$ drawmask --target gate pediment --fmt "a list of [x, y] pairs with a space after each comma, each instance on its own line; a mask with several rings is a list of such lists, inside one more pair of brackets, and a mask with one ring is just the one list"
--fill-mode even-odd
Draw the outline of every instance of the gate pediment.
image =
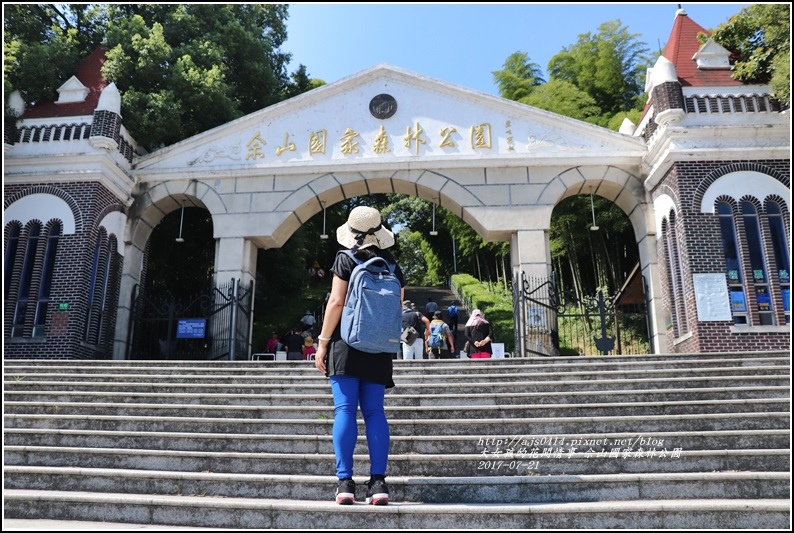
[[380, 65], [274, 105], [137, 159], [135, 166], [140, 177], [173, 172], [196, 174], [211, 173], [222, 169], [233, 170], [237, 173], [300, 173], [360, 168], [386, 169], [418, 164], [425, 168], [472, 166], [512, 166], [547, 163], [552, 159], [575, 157], [580, 163], [601, 164], [619, 159], [638, 162], [647, 149], [641, 140], [539, 109], [443, 82], [388, 65]]

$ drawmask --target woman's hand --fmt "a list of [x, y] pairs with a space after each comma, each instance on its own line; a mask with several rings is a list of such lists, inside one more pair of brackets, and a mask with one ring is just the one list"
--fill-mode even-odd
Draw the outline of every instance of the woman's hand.
[[326, 361], [328, 346], [328, 344], [326, 343], [319, 342], [317, 350], [314, 361], [315, 361], [315, 366], [318, 371], [325, 375], [326, 371]]

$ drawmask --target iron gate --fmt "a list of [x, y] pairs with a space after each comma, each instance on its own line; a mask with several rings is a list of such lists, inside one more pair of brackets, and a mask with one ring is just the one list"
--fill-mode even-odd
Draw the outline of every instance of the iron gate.
[[654, 353], [650, 342], [645, 282], [642, 277], [642, 302], [625, 303], [617, 299], [608, 299], [600, 289], [595, 295], [578, 298], [571, 293], [562, 293], [557, 290], [554, 276], [547, 279], [526, 277], [523, 272], [519, 280], [516, 276], [513, 282], [513, 295], [516, 355], [533, 356], [631, 354]]
[[246, 289], [239, 281], [233, 280], [219, 287], [212, 287], [207, 291], [181, 302], [173, 298], [159, 298], [149, 297], [136, 286], [133, 292], [131, 318], [128, 326], [128, 359], [230, 360], [247, 359], [250, 349], [253, 294], [253, 280]]

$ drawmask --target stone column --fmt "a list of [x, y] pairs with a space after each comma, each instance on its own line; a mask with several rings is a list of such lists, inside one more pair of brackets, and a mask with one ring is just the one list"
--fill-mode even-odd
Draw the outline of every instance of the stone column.
[[123, 262], [116, 319], [113, 353], [113, 360], [122, 360], [127, 359], [128, 344], [131, 339], [128, 334], [132, 312], [132, 298], [134, 289], [140, 282], [144, 253], [140, 247], [132, 243], [126, 243]]
[[663, 287], [661, 282], [658, 261], [658, 252], [656, 242], [656, 235], [648, 234], [639, 240], [638, 247], [641, 272], [645, 282], [649, 332], [649, 338], [651, 345], [651, 351], [657, 354], [667, 352], [666, 326], [665, 322], [663, 294]]
[[233, 278], [241, 281], [244, 286], [256, 278], [256, 269], [257, 247], [249, 240], [243, 237], [225, 237], [216, 240], [214, 282], [216, 286], [229, 282]]
[[513, 234], [511, 241], [511, 262], [514, 272], [523, 272], [528, 277], [545, 278], [551, 276], [551, 257], [548, 230], [521, 230]]
[[[515, 356], [521, 357], [538, 355], [540, 353], [551, 355], [553, 342], [550, 332], [538, 334], [537, 328], [533, 329], [530, 336], [530, 328], [527, 319], [527, 302], [518, 295], [523, 291], [522, 280], [528, 281], [544, 283], [551, 277], [552, 269], [548, 230], [542, 229], [535, 230], [520, 230], [513, 234], [510, 241], [511, 263], [515, 284], [518, 294], [514, 294], [514, 309], [516, 337]], [[546, 324], [552, 324], [554, 310], [548, 309], [545, 313]], [[546, 288], [542, 288], [543, 296], [538, 299], [544, 300], [547, 296]]]

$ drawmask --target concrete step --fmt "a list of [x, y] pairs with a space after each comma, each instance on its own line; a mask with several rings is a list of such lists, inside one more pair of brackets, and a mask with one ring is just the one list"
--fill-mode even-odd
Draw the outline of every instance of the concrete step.
[[[790, 450], [684, 450], [671, 447], [627, 447], [625, 452], [619, 450], [589, 453], [586, 447], [564, 446], [550, 448], [548, 453], [517, 449], [509, 455], [504, 447], [494, 446], [471, 447], [470, 453], [451, 454], [390, 454], [389, 459], [390, 476], [466, 476], [517, 475], [606, 474], [652, 472], [703, 472], [736, 470], [786, 472], [790, 470]], [[333, 449], [317, 454], [276, 453], [200, 452], [130, 449], [4, 446], [5, 465], [52, 466], [154, 470], [166, 469], [180, 471], [274, 474], [325, 475], [333, 472], [334, 458]], [[354, 456], [357, 471], [369, 472], [368, 455]]]
[[7, 490], [4, 494], [5, 516], [66, 520], [84, 520], [205, 527], [247, 529], [369, 529], [376, 520], [379, 529], [683, 529], [790, 529], [790, 499], [763, 499], [638, 500], [564, 503], [476, 504], [439, 504], [403, 501], [380, 507], [364, 505], [339, 506], [331, 501], [304, 501], [281, 498], [273, 499], [226, 498], [201, 496], [149, 495], [23, 490]]
[[[440, 420], [390, 420], [390, 428], [392, 435], [434, 435], [441, 436], [467, 434], [520, 436], [531, 433], [538, 435], [578, 432], [620, 432], [701, 431], [740, 429], [785, 429], [790, 427], [790, 410], [781, 412], [655, 415], [597, 417], [593, 416], [544, 418], [468, 418]], [[9, 414], [4, 417], [6, 426], [19, 428], [100, 429], [120, 431], [193, 432], [257, 434], [280, 434], [291, 433], [299, 435], [330, 435], [333, 422], [332, 418], [322, 417], [316, 420], [296, 419], [277, 419], [177, 417], [165, 418], [122, 416], [106, 416]], [[363, 422], [359, 421], [359, 430], [363, 430]]]
[[[329, 390], [312, 394], [299, 393], [287, 394], [246, 394], [222, 392], [200, 393], [163, 391], [159, 392], [92, 391], [85, 390], [41, 391], [30, 389], [4, 392], [4, 402], [42, 402], [50, 404], [69, 402], [82, 403], [150, 403], [199, 405], [290, 406], [325, 407], [332, 403], [332, 396]], [[479, 394], [449, 393], [428, 395], [389, 393], [388, 404], [393, 407], [488, 405], [520, 405], [600, 403], [606, 399], [602, 391], [553, 391], [522, 393], [504, 393], [497, 390]], [[609, 394], [610, 403], [625, 402], [734, 400], [790, 397], [790, 387], [780, 386], [750, 387], [698, 388], [615, 390]]]
[[[624, 416], [732, 413], [775, 412], [790, 410], [789, 398], [764, 398], [758, 399], [695, 400], [683, 401], [618, 402], [567, 404], [474, 405], [454, 406], [425, 405], [421, 406], [385, 406], [389, 420], [411, 419], [445, 420], [466, 418], [476, 411], [478, 415], [487, 418], [553, 418], [565, 416], [574, 417], [594, 416], [599, 417], [619, 417]], [[4, 402], [5, 413], [40, 415], [56, 414], [62, 416], [119, 416], [164, 418], [185, 417], [311, 420], [333, 416], [333, 406], [283, 405], [269, 406], [188, 404], [88, 403], [84, 402]]]
[[[778, 499], [789, 498], [791, 475], [787, 472], [620, 473], [613, 474], [514, 476], [502, 471], [501, 475], [468, 477], [422, 477], [388, 476], [390, 496], [393, 500], [432, 503], [554, 503], [596, 501], [657, 500], [678, 500], [712, 498], [746, 499], [751, 498]], [[334, 494], [337, 480], [335, 476], [260, 474], [248, 473], [184, 472], [171, 471], [61, 467], [11, 466], [4, 469], [6, 489], [48, 490], [163, 495], [197, 495], [234, 498], [283, 498], [324, 501]], [[357, 478], [357, 496], [361, 501], [365, 498], [365, 478]]]
[[[395, 388], [388, 391], [387, 404], [392, 443], [388, 474], [393, 504], [381, 509], [359, 504], [347, 508], [334, 505], [333, 409], [328, 380], [305, 362], [84, 361], [5, 361], [4, 367], [4, 519], [90, 520], [94, 522], [206, 528], [371, 528], [375, 512], [378, 527], [455, 529], [580, 528], [781, 529], [790, 526], [790, 355], [776, 354], [726, 354], [420, 361], [395, 361]], [[354, 471], [366, 473], [370, 465], [361, 419]], [[364, 479], [356, 476], [362, 499]]]
[[[478, 394], [503, 393], [507, 394], [544, 393], [560, 391], [576, 391], [581, 392], [600, 391], [610, 394], [627, 390], [639, 390], [693, 388], [746, 387], [774, 388], [779, 387], [790, 387], [790, 375], [784, 375], [691, 377], [579, 380], [568, 380], [492, 382], [481, 382], [477, 376], [467, 383], [452, 384], [443, 380], [427, 383], [413, 383], [398, 381], [399, 388], [387, 390], [387, 395], [401, 395]], [[108, 381], [96, 382], [74, 381], [40, 381], [29, 379], [4, 382], [4, 391], [84, 391], [133, 393], [148, 392], [159, 394], [179, 393], [216, 394], [292, 395], [296, 393], [296, 385], [288, 383], [273, 383], [269, 381], [233, 384], [221, 383], [147, 382]], [[299, 389], [302, 393], [327, 397], [329, 390], [327, 380], [301, 384]]]
[[[182, 450], [189, 451], [260, 453], [325, 453], [332, 448], [331, 435], [259, 434], [127, 431], [4, 428], [4, 446], [44, 446], [90, 448]], [[647, 443], [689, 450], [763, 449], [791, 449], [790, 431], [786, 429], [755, 429], [749, 430], [694, 431], [630, 433], [580, 433], [528, 436], [505, 439], [504, 446], [533, 449], [537, 446], [541, 449], [563, 443], [567, 446], [585, 447], [597, 451], [621, 449]], [[457, 454], [464, 450], [481, 449], [494, 439], [494, 435], [447, 435], [440, 439], [435, 435], [392, 435], [390, 439], [391, 452], [397, 454]], [[359, 436], [355, 453], [363, 454], [367, 452], [365, 437]]]
[[[760, 356], [725, 355], [717, 357], [648, 356], [625, 358], [618, 356], [590, 357], [534, 358], [423, 360], [394, 360], [395, 373], [409, 373], [419, 370], [423, 375], [459, 373], [480, 373], [484, 370], [497, 369], [501, 372], [524, 371], [562, 373], [571, 371], [610, 370], [641, 370], [647, 368], [700, 368], [724, 366], [789, 366], [788, 354], [777, 353]], [[221, 373], [226, 376], [292, 375], [299, 373], [318, 376], [313, 364], [303, 361], [235, 361], [232, 367], [227, 361], [184, 361], [96, 361], [91, 365], [79, 360], [55, 363], [27, 364], [11, 360], [4, 363], [6, 379], [13, 380], [18, 373], [33, 374], [63, 373], [89, 375], [102, 374], [108, 375], [137, 374], [210, 375], [214, 373]]]
[[[462, 372], [450, 367], [448, 373], [424, 372], [414, 367], [415, 373], [395, 372], [394, 383], [425, 383], [442, 379], [448, 384], [468, 384], [476, 377], [477, 381], [485, 383], [535, 380], [539, 381], [564, 379], [587, 380], [650, 378], [680, 378], [686, 376], [739, 376], [790, 375], [790, 365], [757, 365], [753, 366], [718, 366], [679, 368], [644, 368], [622, 369], [578, 368], [562, 372], [536, 371], [533, 367], [515, 368], [493, 368], [486, 372]], [[213, 368], [212, 373], [125, 373], [119, 374], [97, 373], [40, 372], [31, 374], [38, 380], [55, 381], [88, 381], [92, 380], [115, 381], [121, 377], [126, 382], [195, 383], [224, 383], [228, 384], [251, 383], [263, 383], [275, 380], [297, 386], [327, 382], [326, 378], [311, 367], [288, 373], [272, 374], [261, 372], [235, 374], [219, 372]], [[19, 381], [19, 374], [6, 374], [5, 381]], [[301, 362], [303, 366], [312, 362]]]

